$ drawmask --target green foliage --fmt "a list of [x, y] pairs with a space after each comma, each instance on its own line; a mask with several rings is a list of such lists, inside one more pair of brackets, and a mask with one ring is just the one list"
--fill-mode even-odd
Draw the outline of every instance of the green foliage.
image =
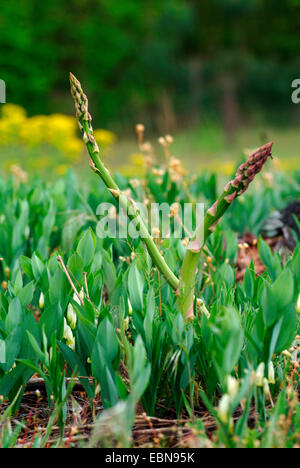
[[[29, 184], [16, 186], [13, 181], [0, 182], [1, 218], [0, 255], [1, 259], [0, 274], [0, 395], [11, 402], [11, 412], [19, 408], [26, 384], [35, 372], [45, 380], [48, 401], [58, 420], [62, 435], [67, 415], [67, 398], [72, 389], [68, 379], [78, 377], [92, 406], [99, 393], [106, 412], [98, 424], [104, 424], [106, 414], [119, 414], [123, 435], [118, 434], [125, 446], [130, 445], [130, 431], [134, 420], [136, 404], [140, 402], [148, 415], [162, 416], [158, 404], [175, 409], [179, 418], [186, 413], [193, 422], [200, 441], [205, 439], [196, 420], [196, 409], [204, 403], [216, 419], [218, 443], [228, 446], [252, 446], [256, 438], [262, 446], [280, 446], [275, 429], [279, 419], [288, 414], [290, 402], [285, 391], [291, 392], [291, 383], [286, 387], [291, 361], [280, 353], [294, 344], [296, 350], [299, 344], [295, 337], [299, 330], [296, 308], [300, 287], [300, 245], [283, 262], [279, 252], [272, 252], [261, 237], [258, 250], [267, 270], [262, 275], [256, 277], [252, 263], [240, 284], [235, 281], [235, 265], [238, 248], [237, 232], [240, 209], [237, 201], [232, 208], [236, 215], [223, 221], [209, 239], [199, 265], [196, 286], [197, 296], [205, 301], [211, 315], [207, 316], [196, 309], [196, 318], [186, 324], [176, 306], [176, 299], [171, 288], [153, 267], [140, 239], [128, 239], [128, 243], [109, 237], [102, 240], [95, 236], [97, 201], [100, 192], [102, 202], [111, 200], [99, 184], [92, 185], [88, 196], [82, 194], [73, 175], [69, 173], [53, 187], [35, 179]], [[167, 181], [166, 190], [170, 203], [189, 201], [191, 196], [211, 204], [215, 195], [216, 179], [205, 175], [198, 178], [188, 193], [178, 183], [176, 192], [168, 191], [172, 183]], [[261, 195], [278, 203], [297, 195], [297, 181], [292, 183], [278, 175], [273, 195], [267, 187]], [[163, 239], [160, 247], [177, 271], [186, 249], [178, 239]], [[8, 418], [0, 426], [0, 445], [13, 446], [23, 426], [10, 428]], [[274, 410], [269, 410], [263, 387], [259, 386], [253, 374], [262, 363], [271, 398], [276, 402]], [[258, 411], [261, 431], [249, 428], [247, 423], [253, 401]], [[60, 254], [81, 298], [80, 303], [57, 258]], [[248, 218], [252, 215], [251, 194], [245, 196], [244, 209]], [[72, 218], [85, 221], [72, 224], [71, 242], [65, 242], [67, 229]], [[233, 427], [232, 418], [242, 402], [244, 407]], [[295, 439], [289, 427], [286, 444], [294, 445]], [[229, 384], [231, 378], [237, 379], [238, 390], [233, 392]], [[47, 436], [35, 438], [38, 447], [46, 444]], [[293, 412], [293, 425], [299, 427], [299, 412]], [[275, 370], [275, 380], [269, 378], [270, 362]], [[211, 267], [205, 263], [207, 255], [212, 259]], [[130, 182], [123, 178], [124, 190]], [[136, 254], [131, 257], [131, 246]], [[292, 359], [298, 359], [295, 350]], [[37, 192], [41, 201], [36, 203]]]

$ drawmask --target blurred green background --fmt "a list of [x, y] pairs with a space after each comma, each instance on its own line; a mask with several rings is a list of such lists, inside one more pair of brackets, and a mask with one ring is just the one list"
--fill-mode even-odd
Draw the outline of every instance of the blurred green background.
[[[73, 104], [69, 94], [68, 72], [72, 71], [81, 81], [88, 96], [95, 127], [112, 131], [119, 138], [109, 151], [111, 166], [118, 168], [129, 155], [137, 151], [134, 128], [136, 122], [144, 122], [148, 138], [168, 133], [176, 136], [172, 151], [195, 171], [207, 166], [212, 170], [220, 170], [222, 165], [234, 164], [241, 156], [243, 148], [255, 147], [269, 139], [275, 140], [274, 152], [284, 161], [283, 168], [293, 169], [299, 165], [300, 143], [300, 105], [291, 103], [292, 80], [300, 77], [300, 0], [86, 0], [53, 0], [46, 2], [34, 0], [12, 0], [2, 3], [0, 14], [0, 76], [7, 84], [7, 102], [17, 104], [27, 110], [27, 116], [61, 114], [73, 115]], [[7, 168], [9, 163], [24, 166], [29, 159], [33, 169], [38, 170], [39, 151], [18, 152], [24, 138], [7, 138], [7, 128], [2, 136], [0, 123], [0, 146], [1, 168]], [[51, 139], [43, 142], [43, 157], [49, 159], [41, 165], [46, 170], [58, 151], [60, 171], [73, 164], [71, 157], [65, 158], [60, 144], [55, 146], [54, 153]], [[26, 133], [36, 132], [37, 123], [31, 119]], [[73, 153], [80, 151], [73, 140]], [[81, 159], [77, 154], [73, 162], [79, 164]]]

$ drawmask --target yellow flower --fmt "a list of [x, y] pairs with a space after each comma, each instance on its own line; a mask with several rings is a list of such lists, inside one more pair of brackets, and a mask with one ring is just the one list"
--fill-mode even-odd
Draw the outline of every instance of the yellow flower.
[[18, 135], [20, 143], [24, 144], [26, 146], [32, 147], [40, 145], [47, 142], [46, 133], [47, 135], [47, 126], [48, 122], [46, 116], [38, 115], [27, 119], [24, 121], [20, 129], [19, 135]]
[[[12, 104], [5, 104], [2, 108], [0, 119], [0, 145], [9, 145], [13, 144], [22, 146], [25, 150], [29, 150], [43, 146], [43, 151], [45, 150], [47, 154], [52, 154], [51, 149], [57, 150], [62, 156], [68, 160], [78, 159], [84, 146], [82, 141], [78, 134], [78, 129], [76, 119], [71, 116], [56, 113], [48, 116], [44, 115], [36, 115], [32, 117], [27, 117], [25, 109], [19, 106]], [[107, 130], [100, 129], [95, 131], [95, 135], [104, 151], [110, 148], [116, 139], [115, 134]], [[43, 157], [34, 159], [35, 168], [43, 169], [53, 164], [53, 159], [49, 160], [47, 155]], [[64, 173], [67, 167], [63, 160], [57, 171], [59, 173]]]
[[2, 108], [2, 116], [0, 120], [0, 137], [2, 145], [7, 145], [15, 142], [16, 144], [18, 137], [18, 135], [23, 124], [26, 119], [26, 114], [25, 110], [21, 107], [13, 104], [5, 104]]
[[26, 111], [20, 106], [13, 104], [5, 104], [2, 108], [2, 119], [5, 120], [9, 121], [13, 123], [22, 123], [26, 118]]

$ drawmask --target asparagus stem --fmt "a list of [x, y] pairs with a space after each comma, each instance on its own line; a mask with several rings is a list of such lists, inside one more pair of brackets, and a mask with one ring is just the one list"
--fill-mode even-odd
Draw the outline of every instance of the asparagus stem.
[[193, 316], [193, 308], [194, 290], [196, 274], [202, 248], [205, 244], [210, 234], [214, 231], [216, 226], [235, 198], [245, 192], [253, 179], [261, 170], [266, 161], [270, 157], [273, 143], [268, 143], [255, 151], [246, 162], [239, 167], [234, 180], [230, 181], [225, 187], [223, 193], [207, 212], [202, 224], [197, 228], [196, 233], [189, 244], [187, 251], [184, 258], [180, 278], [179, 306], [184, 317], [189, 317]]
[[88, 111], [88, 100], [81, 87], [80, 83], [73, 74], [70, 73], [71, 94], [75, 102], [76, 114], [80, 129], [83, 135], [83, 139], [86, 145], [91, 158], [90, 165], [93, 170], [99, 175], [107, 187], [115, 198], [120, 200], [121, 205], [125, 210], [130, 220], [134, 221], [135, 225], [143, 240], [154, 263], [173, 289], [177, 290], [179, 285], [179, 281], [167, 264], [157, 247], [144, 222], [135, 206], [134, 202], [127, 197], [121, 191], [108, 170], [103, 163], [99, 154], [99, 149], [94, 137], [91, 122], [91, 116]]

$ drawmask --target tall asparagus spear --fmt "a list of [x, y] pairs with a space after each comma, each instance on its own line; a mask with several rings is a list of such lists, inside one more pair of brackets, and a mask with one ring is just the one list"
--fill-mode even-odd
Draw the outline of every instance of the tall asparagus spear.
[[92, 118], [88, 111], [88, 100], [83, 91], [80, 83], [72, 73], [70, 73], [71, 94], [75, 102], [76, 114], [80, 129], [83, 135], [83, 139], [86, 145], [91, 158], [90, 163], [91, 168], [99, 175], [110, 191], [115, 198], [120, 200], [121, 205], [125, 210], [129, 218], [134, 221], [137, 228], [143, 240], [154, 263], [174, 290], [178, 289], [179, 281], [167, 264], [157, 247], [144, 222], [134, 204], [119, 188], [101, 159], [98, 146], [95, 140], [91, 123]]
[[223, 192], [216, 202], [208, 210], [202, 224], [198, 228], [193, 238], [189, 244], [183, 262], [180, 278], [179, 301], [182, 312], [185, 317], [189, 316], [193, 316], [193, 304], [195, 279], [201, 251], [209, 236], [215, 229], [224, 214], [236, 197], [244, 193], [253, 179], [262, 169], [266, 161], [270, 157], [273, 143], [271, 142], [259, 148], [251, 155], [247, 161], [240, 166], [234, 179], [229, 182], [225, 187]]

